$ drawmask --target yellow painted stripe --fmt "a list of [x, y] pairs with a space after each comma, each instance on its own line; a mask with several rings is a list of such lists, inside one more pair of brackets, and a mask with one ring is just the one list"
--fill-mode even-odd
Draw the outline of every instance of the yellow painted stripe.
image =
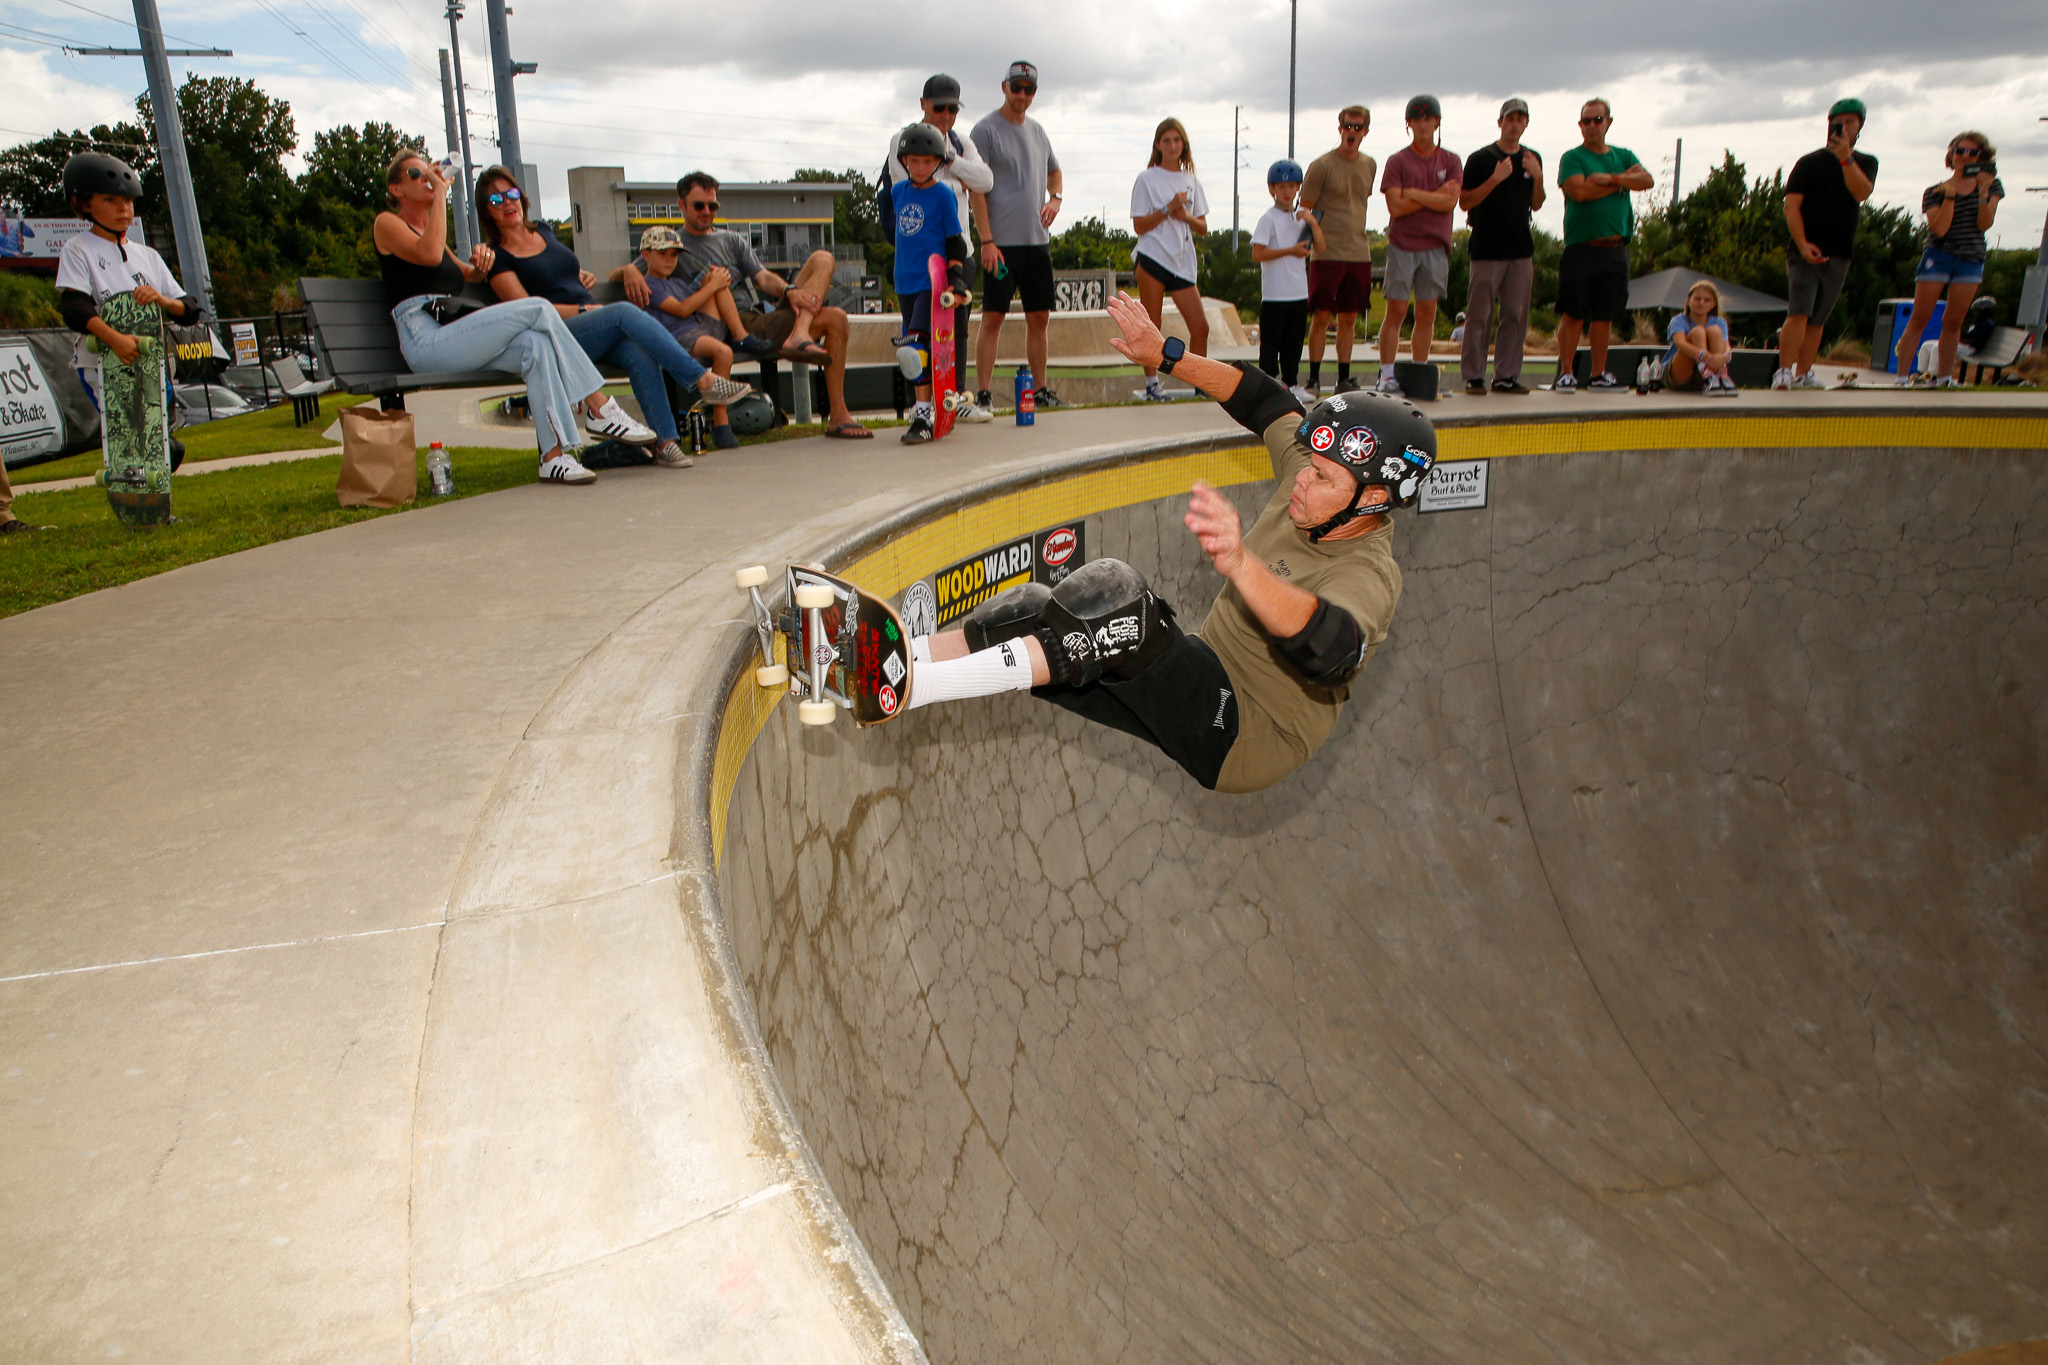
[[[1741, 417], [1702, 416], [1450, 427], [1439, 431], [1439, 458], [1450, 460], [1591, 452], [1696, 449], [1940, 448], [1969, 449], [2048, 448], [2048, 418], [1947, 416]], [[833, 570], [871, 592], [893, 597], [910, 583], [992, 546], [1064, 521], [1186, 493], [1196, 479], [1221, 487], [1271, 479], [1271, 457], [1262, 445], [1180, 455], [1063, 478], [953, 509]], [[743, 673], [727, 699], [714, 760], [710, 812], [715, 860], [721, 860], [731, 797], [747, 754], [785, 690], [756, 688], [750, 668]]]
[[1983, 449], [2048, 448], [2048, 417], [1890, 416], [1865, 414], [1844, 416], [1657, 417], [1445, 428], [1439, 432], [1439, 458], [1449, 460], [1588, 452], [1687, 449], [1944, 448]]

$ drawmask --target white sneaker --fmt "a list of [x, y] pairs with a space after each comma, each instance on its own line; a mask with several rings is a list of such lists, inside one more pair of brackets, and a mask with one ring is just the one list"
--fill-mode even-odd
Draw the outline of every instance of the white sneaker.
[[989, 408], [981, 406], [973, 397], [963, 392], [959, 395], [960, 400], [955, 410], [955, 422], [986, 423], [992, 421], [993, 413]]
[[1622, 385], [1611, 372], [1605, 371], [1590, 380], [1586, 387], [1588, 392], [1611, 393], [1626, 392], [1626, 386]]
[[1916, 386], [1916, 377], [1911, 375], [1903, 375], [1894, 380], [1893, 386], [1900, 388], [1911, 388]]
[[1163, 382], [1156, 376], [1147, 379], [1143, 392], [1144, 401], [1161, 403], [1173, 401], [1169, 395], [1164, 391]]
[[1936, 380], [1934, 386], [1939, 389], [1958, 389], [1963, 387], [1959, 381], [1952, 376], [1944, 375]]
[[1705, 389], [1705, 395], [1712, 397], [1733, 397], [1738, 396], [1739, 391], [1729, 378], [1718, 376], [1709, 376]]
[[1402, 395], [1402, 390], [1392, 368], [1383, 368], [1379, 375], [1376, 386], [1377, 392], [1393, 395]]
[[1770, 386], [1771, 391], [1786, 391], [1795, 387], [1796, 374], [1794, 370], [1782, 367], [1775, 370]]
[[618, 440], [626, 444], [644, 446], [657, 444], [659, 439], [655, 432], [626, 413], [614, 398], [608, 397], [596, 416], [591, 418], [586, 412], [584, 425], [587, 433], [595, 438]]
[[1816, 375], [1809, 371], [1794, 378], [1790, 387], [1795, 390], [1824, 390], [1827, 385]]
[[571, 450], [565, 449], [540, 464], [538, 476], [540, 482], [577, 486], [593, 484], [598, 476], [582, 464]]
[[1320, 400], [1303, 386], [1297, 385], [1290, 389], [1290, 393], [1306, 408], [1312, 408]]
[[1569, 394], [1578, 392], [1579, 386], [1574, 375], [1569, 373], [1559, 375], [1551, 386], [1552, 392]]

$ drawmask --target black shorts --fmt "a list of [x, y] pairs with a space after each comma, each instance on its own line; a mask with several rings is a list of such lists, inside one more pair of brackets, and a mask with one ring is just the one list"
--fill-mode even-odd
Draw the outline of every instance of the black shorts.
[[1206, 788], [1213, 790], [1239, 730], [1236, 690], [1218, 657], [1205, 642], [1174, 627], [1174, 642], [1137, 677], [1123, 682], [1106, 678], [1084, 687], [1048, 686], [1033, 689], [1033, 695], [1098, 723], [1155, 745]]
[[1169, 294], [1196, 287], [1196, 282], [1179, 276], [1152, 257], [1139, 252], [1135, 259], [1135, 268], [1158, 282]]
[[986, 274], [983, 312], [1007, 313], [1013, 298], [1020, 298], [1025, 313], [1048, 312], [1054, 308], [1055, 286], [1049, 244], [1011, 246], [997, 244], [1003, 254], [1004, 266]]
[[1558, 306], [1561, 314], [1586, 322], [1614, 322], [1626, 317], [1630, 262], [1628, 245], [1603, 246], [1581, 243], [1565, 247], [1560, 261], [1558, 283]]

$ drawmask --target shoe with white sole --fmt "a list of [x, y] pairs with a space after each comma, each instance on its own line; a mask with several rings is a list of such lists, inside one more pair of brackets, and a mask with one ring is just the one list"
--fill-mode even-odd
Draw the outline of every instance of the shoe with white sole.
[[614, 398], [607, 398], [595, 418], [585, 414], [585, 430], [592, 438], [616, 440], [629, 445], [648, 446], [658, 444], [659, 438], [655, 432], [626, 413]]
[[1705, 395], [1711, 397], [1736, 397], [1740, 393], [1732, 381], [1722, 376], [1709, 376], [1705, 386]]
[[1816, 375], [1809, 370], [1793, 379], [1790, 386], [1793, 390], [1812, 391], [1825, 390], [1827, 385]]
[[1600, 375], [1593, 378], [1586, 386], [1587, 391], [1599, 393], [1616, 393], [1625, 391], [1626, 387], [1610, 372], [1603, 371]]
[[1290, 393], [1303, 405], [1304, 409], [1313, 407], [1319, 400], [1317, 396], [1304, 387], [1298, 385], [1290, 389]]
[[1558, 376], [1551, 386], [1552, 392], [1570, 394], [1579, 392], [1579, 386], [1574, 375], [1566, 373]]
[[752, 386], [730, 378], [713, 374], [709, 388], [698, 389], [705, 402], [712, 406], [724, 406], [738, 401], [754, 391]]
[[982, 405], [963, 394], [964, 401], [960, 402], [955, 411], [955, 422], [984, 423], [992, 421], [994, 415], [991, 409]]
[[582, 464], [574, 452], [565, 449], [540, 464], [538, 476], [540, 482], [576, 486], [593, 484], [597, 479], [597, 475]]
[[1391, 367], [1382, 370], [1379, 375], [1375, 389], [1380, 393], [1399, 396], [1403, 393]]
[[1770, 387], [1774, 391], [1782, 391], [1789, 390], [1795, 387], [1796, 375], [1794, 370], [1781, 367], [1774, 372]]
[[679, 469], [692, 467], [695, 463], [694, 459], [675, 439], [659, 442], [653, 454], [654, 462], [661, 467]]

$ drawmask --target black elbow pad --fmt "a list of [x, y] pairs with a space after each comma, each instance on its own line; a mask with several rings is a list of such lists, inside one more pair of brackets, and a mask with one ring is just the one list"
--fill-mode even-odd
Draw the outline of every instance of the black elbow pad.
[[208, 320], [205, 309], [199, 297], [195, 294], [187, 294], [181, 301], [185, 307], [183, 315], [177, 320], [180, 325], [189, 326], [197, 325]]
[[89, 321], [98, 315], [97, 307], [91, 297], [80, 291], [67, 289], [60, 292], [59, 304], [60, 314], [66, 327], [79, 334], [86, 334]]
[[1301, 404], [1286, 387], [1250, 363], [1232, 362], [1242, 376], [1234, 392], [1222, 405], [1230, 416], [1255, 435], [1263, 436], [1267, 427], [1284, 416], [1303, 414]]
[[1276, 641], [1280, 651], [1309, 684], [1324, 688], [1336, 688], [1346, 684], [1356, 676], [1362, 667], [1368, 643], [1355, 618], [1346, 610], [1319, 598], [1314, 612], [1306, 626], [1298, 634]]

